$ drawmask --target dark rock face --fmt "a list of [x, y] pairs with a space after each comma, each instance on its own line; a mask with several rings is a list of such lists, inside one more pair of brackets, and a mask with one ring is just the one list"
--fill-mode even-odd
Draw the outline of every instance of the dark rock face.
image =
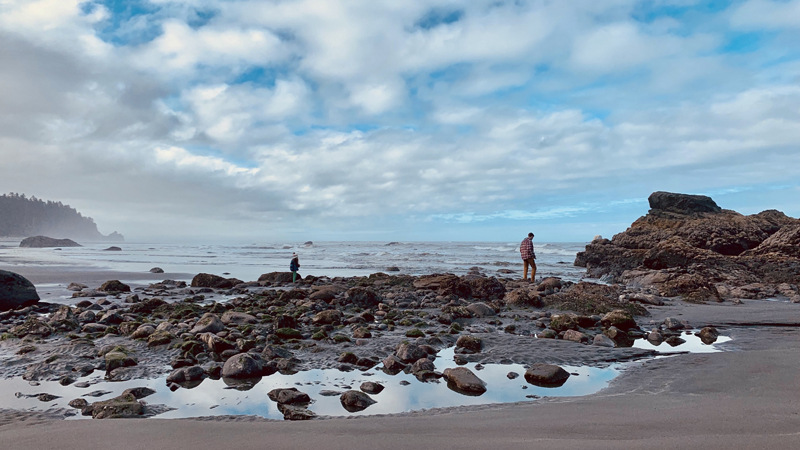
[[84, 408], [82, 412], [83, 415], [91, 415], [94, 419], [117, 418], [130, 418], [141, 417], [144, 413], [144, 405], [135, 398], [134, 394], [127, 394], [108, 400], [94, 403]]
[[346, 293], [346, 297], [347, 301], [363, 308], [371, 308], [377, 306], [382, 300], [379, 294], [369, 288], [356, 287], [349, 289]]
[[648, 199], [650, 208], [656, 210], [670, 211], [680, 213], [692, 213], [719, 212], [722, 210], [710, 197], [699, 195], [692, 195], [672, 193], [660, 191], [652, 193]]
[[39, 297], [34, 286], [30, 281], [18, 274], [11, 272], [0, 270], [0, 312], [35, 304], [39, 301]]
[[281, 404], [309, 403], [311, 400], [309, 396], [305, 393], [301, 392], [295, 388], [277, 388], [279, 389], [274, 389], [268, 393], [268, 396], [271, 400]]
[[413, 282], [413, 286], [418, 289], [426, 289], [435, 290], [442, 295], [455, 295], [464, 298], [469, 298], [472, 294], [472, 289], [470, 285], [459, 277], [452, 274], [434, 274], [432, 275], [422, 276]]
[[661, 296], [681, 296], [690, 301], [718, 301], [723, 298], [716, 287], [722, 283], [734, 288], [754, 283], [776, 284], [783, 283], [797, 284], [800, 280], [800, 221], [775, 210], [770, 210], [748, 216], [720, 208], [708, 197], [656, 192], [649, 198], [651, 210], [632, 224], [627, 230], [614, 236], [612, 240], [597, 240], [586, 246], [586, 250], [577, 255], [575, 265], [585, 267], [590, 276], [600, 277], [658, 291]]
[[69, 239], [57, 239], [44, 236], [35, 236], [23, 239], [20, 244], [20, 247], [35, 248], [69, 247], [81, 247], [81, 245], [74, 241]]
[[505, 296], [506, 290], [504, 285], [494, 277], [482, 277], [478, 278], [469, 279], [468, 283], [471, 289], [472, 297], [487, 300], [496, 300], [501, 299]]

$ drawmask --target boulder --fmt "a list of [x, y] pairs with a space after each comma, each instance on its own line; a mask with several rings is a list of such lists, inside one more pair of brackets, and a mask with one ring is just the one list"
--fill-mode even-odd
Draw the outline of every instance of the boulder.
[[384, 386], [380, 384], [375, 382], [368, 381], [364, 382], [360, 385], [360, 389], [364, 392], [368, 394], [378, 394], [384, 390]]
[[483, 318], [493, 316], [496, 314], [494, 309], [482, 302], [470, 303], [466, 308], [474, 317]]
[[42, 248], [65, 247], [81, 247], [81, 245], [69, 239], [57, 239], [44, 236], [35, 236], [33, 237], [29, 237], [22, 240], [19, 246], [21, 247], [34, 248]]
[[[258, 283], [269, 283], [276, 282], [291, 283], [293, 280], [293, 276], [292, 272], [273, 272], [261, 275], [258, 279]], [[303, 279], [298, 273], [297, 278], [299, 279]]]
[[492, 301], [501, 299], [505, 296], [506, 290], [505, 285], [493, 277], [480, 277], [467, 280], [467, 282], [470, 287], [472, 297]]
[[638, 326], [630, 313], [622, 310], [615, 310], [606, 314], [602, 317], [601, 322], [604, 327], [609, 327], [614, 326], [619, 329], [622, 330], [636, 329]]
[[239, 379], [255, 378], [263, 376], [264, 371], [262, 359], [256, 355], [248, 353], [240, 353], [229, 358], [223, 366], [221, 375], [226, 378]]
[[525, 372], [525, 378], [528, 383], [543, 387], [557, 387], [563, 385], [571, 375], [567, 371], [557, 365], [545, 364], [534, 364]]
[[321, 311], [315, 315], [312, 319], [312, 323], [319, 325], [338, 324], [342, 318], [342, 313], [338, 310], [333, 309], [331, 310], [327, 310]]
[[421, 358], [412, 364], [411, 373], [416, 376], [420, 376], [424, 373], [429, 373], [435, 371], [435, 366], [432, 361], [427, 358]]
[[154, 273], [159, 274], [164, 273], [164, 271], [162, 268], [158, 267], [154, 267], [149, 270], [150, 273]]
[[131, 290], [130, 286], [120, 282], [119, 280], [111, 280], [104, 283], [98, 290], [102, 292], [111, 293], [130, 292]]
[[110, 372], [117, 368], [134, 366], [138, 363], [136, 359], [128, 354], [124, 349], [107, 352], [104, 357], [105, 361], [105, 368], [107, 372]]
[[310, 420], [316, 418], [316, 414], [306, 408], [299, 406], [291, 404], [283, 404], [279, 403], [278, 406], [279, 411], [284, 414], [284, 420], [296, 421], [303, 420]]
[[395, 354], [399, 360], [405, 363], [412, 363], [418, 360], [427, 356], [427, 352], [426, 352], [417, 345], [413, 344], [406, 343], [402, 343], [398, 345]]
[[295, 388], [279, 388], [271, 390], [268, 394], [268, 396], [271, 400], [281, 404], [310, 403], [311, 400], [308, 394], [301, 392]]
[[112, 246], [102, 250], [105, 251], [122, 251], [122, 249], [120, 247], [116, 246]]
[[191, 287], [201, 287], [221, 289], [230, 289], [237, 285], [242, 283], [242, 281], [234, 278], [227, 278], [211, 274], [201, 273], [192, 278]]
[[568, 330], [577, 330], [578, 324], [577, 316], [573, 314], [560, 314], [551, 316], [550, 321], [549, 327], [557, 332], [562, 332]]
[[562, 339], [579, 343], [585, 344], [590, 343], [592, 339], [584, 333], [574, 330], [566, 330], [563, 335]]
[[461, 335], [456, 342], [456, 352], [459, 353], [468, 353], [466, 354], [478, 353], [482, 350], [482, 340], [478, 337], [473, 336], [469, 335]]
[[217, 333], [225, 329], [225, 326], [218, 316], [212, 313], [205, 313], [201, 318], [189, 332], [197, 334], [200, 333]]
[[68, 305], [61, 305], [56, 312], [51, 315], [48, 321], [49, 325], [55, 329], [63, 331], [71, 331], [79, 328], [79, 323], [74, 314], [72, 308]]
[[18, 338], [22, 338], [28, 336], [46, 337], [52, 334], [53, 330], [49, 325], [33, 316], [29, 316], [24, 323], [11, 328], [10, 333]]
[[28, 306], [38, 303], [39, 297], [34, 286], [30, 281], [18, 274], [11, 272], [0, 270], [0, 312]]
[[542, 300], [538, 293], [532, 291], [526, 288], [521, 288], [508, 292], [503, 299], [508, 306], [525, 307], [534, 307], [538, 308], [543, 306]]
[[147, 397], [156, 393], [156, 391], [148, 387], [137, 387], [133, 388], [129, 388], [123, 391], [122, 396], [125, 396], [129, 394], [134, 396], [138, 400]]
[[340, 402], [345, 409], [350, 412], [355, 412], [362, 411], [373, 404], [378, 403], [364, 392], [353, 390], [349, 390], [340, 395]]
[[347, 302], [363, 308], [372, 308], [377, 306], [382, 300], [379, 294], [370, 288], [358, 287], [353, 287], [347, 291], [345, 297]]
[[612, 348], [616, 347], [616, 343], [611, 339], [603, 334], [599, 334], [593, 337], [592, 345], [596, 346]]
[[709, 345], [715, 343], [719, 336], [719, 333], [717, 329], [713, 327], [705, 327], [695, 334], [700, 338], [703, 343]]
[[413, 282], [413, 286], [418, 289], [436, 290], [441, 295], [455, 295], [462, 298], [469, 298], [472, 294], [471, 286], [456, 275], [450, 274], [434, 274], [419, 277]]
[[458, 392], [467, 394], [468, 395], [480, 395], [486, 392], [486, 387], [484, 382], [473, 373], [470, 369], [463, 367], [459, 367], [455, 368], [444, 369], [443, 376], [447, 381], [450, 388]]
[[401, 359], [394, 355], [389, 355], [382, 361], [385, 371], [394, 374], [404, 370], [407, 366]]
[[112, 399], [93, 403], [85, 408], [81, 413], [85, 415], [90, 415], [95, 419], [118, 418], [132, 418], [141, 417], [144, 413], [144, 404], [136, 399], [135, 395], [129, 394], [116, 397]]
[[234, 326], [239, 325], [254, 324], [258, 323], [258, 319], [254, 316], [246, 313], [233, 311], [226, 311], [221, 318], [221, 322], [225, 325], [232, 325]]

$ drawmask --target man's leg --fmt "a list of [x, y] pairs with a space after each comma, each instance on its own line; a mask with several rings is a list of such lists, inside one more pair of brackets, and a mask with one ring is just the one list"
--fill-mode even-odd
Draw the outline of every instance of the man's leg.
[[292, 272], [293, 276], [293, 283], [297, 282], [296, 281], [296, 278], [297, 272], [295, 271]]
[[523, 280], [525, 280], [527, 279], [528, 267], [528, 262], [527, 260], [523, 260], [524, 271]]
[[531, 272], [532, 270], [531, 277], [531, 281], [534, 283], [537, 270], [537, 265], [536, 267], [535, 261], [531, 260]]

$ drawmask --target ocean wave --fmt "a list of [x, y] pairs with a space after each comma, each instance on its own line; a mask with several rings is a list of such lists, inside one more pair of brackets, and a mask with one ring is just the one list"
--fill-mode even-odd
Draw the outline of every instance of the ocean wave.
[[476, 246], [472, 248], [476, 250], [487, 251], [493, 251], [506, 252], [513, 251], [514, 247], [505, 246], [503, 247], [488, 247]]

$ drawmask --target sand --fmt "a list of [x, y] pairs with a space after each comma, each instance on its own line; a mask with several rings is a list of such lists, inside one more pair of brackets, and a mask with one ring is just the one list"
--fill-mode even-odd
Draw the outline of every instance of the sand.
[[695, 326], [710, 324], [727, 327], [726, 333], [734, 337], [728, 351], [709, 354], [686, 354], [635, 364], [604, 390], [591, 396], [575, 398], [555, 398], [523, 403], [445, 409], [392, 416], [293, 422], [268, 422], [245, 417], [224, 419], [64, 421], [44, 413], [0, 411], [0, 440], [5, 448], [54, 449], [158, 449], [165, 448], [218, 449], [309, 448], [342, 449], [385, 447], [392, 448], [456, 448], [639, 449], [643, 448], [764, 449], [800, 449], [800, 305], [765, 301], [746, 301], [743, 305], [723, 304], [694, 305], [682, 303], [651, 309], [655, 321], [667, 316], [680, 317]]

